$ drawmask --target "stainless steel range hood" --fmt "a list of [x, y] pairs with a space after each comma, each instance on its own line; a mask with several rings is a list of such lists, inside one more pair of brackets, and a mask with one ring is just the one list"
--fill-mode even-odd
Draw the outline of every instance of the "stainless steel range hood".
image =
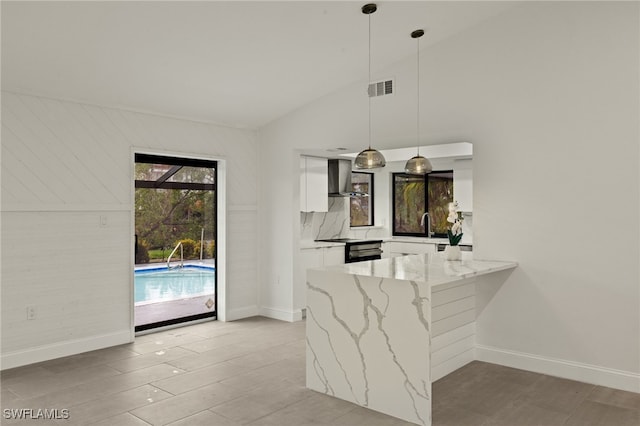
[[351, 180], [352, 164], [350, 160], [342, 159], [328, 159], [328, 195], [331, 197], [367, 196], [369, 194], [353, 192]]

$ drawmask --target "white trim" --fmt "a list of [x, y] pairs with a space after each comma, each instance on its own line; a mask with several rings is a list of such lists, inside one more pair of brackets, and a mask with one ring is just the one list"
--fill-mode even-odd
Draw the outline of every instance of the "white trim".
[[303, 317], [301, 308], [294, 311], [268, 307], [260, 307], [260, 315], [270, 318], [284, 321], [291, 322], [301, 321]]
[[86, 212], [109, 211], [127, 212], [132, 210], [132, 206], [125, 204], [66, 204], [62, 203], [58, 204], [5, 204], [1, 207], [3, 212]]
[[[217, 219], [217, 235], [216, 242], [218, 249], [216, 263], [216, 319], [223, 321], [228, 321], [226, 313], [227, 303], [226, 281], [227, 259], [226, 254], [227, 250], [226, 227], [227, 199], [226, 194], [227, 180], [227, 160], [225, 156], [194, 153], [135, 146], [130, 146], [131, 179], [131, 206], [135, 206], [135, 154], [144, 154], [179, 158], [199, 159], [217, 162], [216, 172], [217, 176], [216, 189]], [[131, 281], [130, 286], [131, 302], [131, 333], [134, 334], [135, 310], [133, 301], [134, 295], [134, 261], [132, 258], [131, 267]], [[131, 208], [131, 239], [135, 242], [135, 208]]]
[[259, 307], [256, 305], [248, 306], [239, 308], [231, 309], [227, 309], [225, 321], [234, 321], [246, 318], [257, 316], [259, 315], [260, 311]]
[[292, 322], [302, 321], [305, 317], [306, 319], [306, 308], [300, 308], [302, 309], [297, 309], [293, 311], [292, 320]]
[[640, 374], [570, 361], [546, 357], [481, 345], [476, 345], [476, 359], [482, 361], [525, 370], [569, 379], [627, 391], [640, 393]]
[[0, 369], [4, 370], [49, 360], [114, 346], [133, 342], [131, 331], [129, 329], [112, 333], [61, 342], [39, 346], [23, 350], [9, 352], [1, 355]]

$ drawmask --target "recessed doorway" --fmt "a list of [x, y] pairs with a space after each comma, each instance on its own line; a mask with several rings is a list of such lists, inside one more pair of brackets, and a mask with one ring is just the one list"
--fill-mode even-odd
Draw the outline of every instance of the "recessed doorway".
[[163, 156], [136, 153], [135, 158], [135, 257], [134, 280], [134, 323], [136, 332], [207, 318], [216, 318], [217, 304], [217, 275], [216, 271], [217, 245], [217, 161]]

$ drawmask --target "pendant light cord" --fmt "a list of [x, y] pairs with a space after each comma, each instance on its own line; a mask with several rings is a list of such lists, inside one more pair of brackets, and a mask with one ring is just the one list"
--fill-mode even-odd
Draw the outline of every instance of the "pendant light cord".
[[420, 146], [420, 45], [419, 41], [420, 39], [418, 36], [417, 41], [417, 122], [416, 120], [417, 126], [417, 156], [420, 156], [420, 150], [419, 152]]
[[372, 129], [371, 116], [371, 95], [370, 91], [371, 87], [371, 12], [368, 15], [368, 80], [367, 85], [368, 107], [369, 133], [369, 150], [371, 150]]

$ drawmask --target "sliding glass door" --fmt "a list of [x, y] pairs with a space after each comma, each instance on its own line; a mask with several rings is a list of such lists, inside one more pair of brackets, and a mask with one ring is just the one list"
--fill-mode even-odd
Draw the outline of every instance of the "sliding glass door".
[[144, 154], [135, 154], [135, 291], [134, 298], [135, 330], [137, 331], [216, 316], [216, 161], [169, 157]]

